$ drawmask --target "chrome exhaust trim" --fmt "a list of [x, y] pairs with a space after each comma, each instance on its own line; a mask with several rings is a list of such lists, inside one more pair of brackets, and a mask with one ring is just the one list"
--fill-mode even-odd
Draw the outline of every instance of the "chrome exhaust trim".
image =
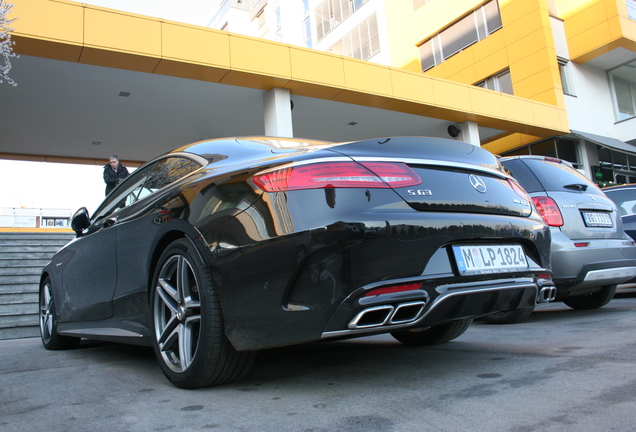
[[398, 305], [392, 315], [389, 321], [389, 324], [401, 324], [413, 321], [419, 317], [422, 312], [424, 308], [426, 303], [423, 301], [417, 301], [415, 302], [404, 303]]
[[376, 306], [365, 309], [358, 313], [348, 324], [348, 328], [353, 329], [358, 329], [382, 326], [387, 323], [395, 308], [390, 305], [383, 305], [379, 306]]
[[556, 295], [557, 291], [555, 286], [546, 286], [542, 288], [541, 288], [538, 295], [537, 299], [537, 303], [541, 303], [553, 301], [556, 297]]

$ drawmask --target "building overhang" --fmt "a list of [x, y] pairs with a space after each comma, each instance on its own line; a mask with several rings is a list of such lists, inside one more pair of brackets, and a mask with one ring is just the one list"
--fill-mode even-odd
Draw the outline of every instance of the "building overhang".
[[9, 74], [19, 86], [0, 85], [0, 128], [2, 135], [0, 157], [23, 159], [99, 163], [115, 152], [128, 161], [144, 161], [159, 153], [193, 141], [217, 137], [263, 133], [263, 92], [276, 87], [289, 89], [293, 103], [294, 136], [339, 141], [394, 135], [426, 135], [447, 137], [448, 124], [472, 121], [479, 125], [482, 139], [503, 134], [521, 133], [542, 137], [568, 133], [566, 110], [551, 105], [385, 66], [280, 43], [63, 0], [13, 0], [12, 19], [14, 50], [22, 57], [12, 59], [13, 68]]
[[610, 149], [628, 153], [636, 156], [636, 145], [633, 145], [614, 138], [607, 137], [580, 131], [572, 130], [572, 132], [569, 136], [586, 140], [596, 144], [602, 147], [605, 147]]

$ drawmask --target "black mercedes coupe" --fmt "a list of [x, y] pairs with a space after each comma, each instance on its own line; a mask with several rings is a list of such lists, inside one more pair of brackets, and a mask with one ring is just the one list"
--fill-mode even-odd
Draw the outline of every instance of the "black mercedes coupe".
[[389, 333], [400, 342], [413, 345], [430, 345], [449, 341], [463, 334], [474, 318], [493, 313], [529, 308], [555, 295], [549, 269], [550, 233], [528, 196], [502, 168], [495, 156], [476, 146], [452, 140], [418, 137], [395, 137], [340, 143], [285, 138], [243, 137], [203, 141], [178, 148], [141, 166], [109, 195], [91, 217], [83, 207], [71, 219], [76, 238], [59, 251], [43, 270], [40, 286], [40, 331], [46, 349], [73, 348], [84, 338], [153, 346], [164, 375], [179, 388], [195, 388], [232, 382], [248, 373], [258, 350], [308, 342]]

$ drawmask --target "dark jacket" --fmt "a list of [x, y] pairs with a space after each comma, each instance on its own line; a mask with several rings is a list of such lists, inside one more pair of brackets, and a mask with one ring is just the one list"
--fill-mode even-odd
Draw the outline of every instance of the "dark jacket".
[[111, 167], [109, 163], [104, 166], [104, 171], [103, 176], [106, 186], [105, 194], [108, 195], [116, 186], [118, 184], [129, 175], [127, 168], [123, 164], [119, 163], [116, 173]]

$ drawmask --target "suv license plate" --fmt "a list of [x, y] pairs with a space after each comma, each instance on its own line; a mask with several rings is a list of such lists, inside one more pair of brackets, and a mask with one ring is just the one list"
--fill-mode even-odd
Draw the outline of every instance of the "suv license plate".
[[499, 273], [517, 271], [527, 269], [528, 265], [525, 254], [521, 245], [454, 245], [453, 250], [455, 258], [460, 274], [464, 275], [477, 274]]
[[612, 227], [613, 225], [610, 215], [607, 213], [585, 212], [582, 212], [583, 217], [585, 222], [585, 225], [589, 227]]

